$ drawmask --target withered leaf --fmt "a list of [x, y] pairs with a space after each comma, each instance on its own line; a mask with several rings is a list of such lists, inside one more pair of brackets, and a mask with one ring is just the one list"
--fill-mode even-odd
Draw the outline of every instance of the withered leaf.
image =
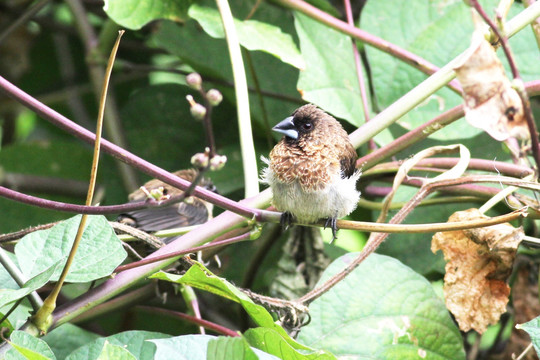
[[[431, 248], [433, 252], [442, 250], [446, 261], [446, 273], [444, 279], [444, 293], [447, 307], [455, 317], [461, 330], [466, 331], [473, 329], [480, 333], [484, 332], [488, 325], [498, 322], [501, 314], [505, 312], [510, 289], [505, 280], [510, 275], [517, 248], [524, 235], [522, 228], [514, 228], [510, 223], [504, 223], [487, 227], [460, 231], [440, 232], [433, 235]], [[448, 222], [464, 221], [489, 218], [475, 209], [470, 209], [465, 211], [456, 212], [449, 218]]]
[[510, 81], [506, 76], [502, 64], [496, 55], [493, 47], [486, 41], [481, 32], [474, 32], [471, 45], [455, 68], [457, 78], [463, 88], [463, 94], [465, 102], [465, 119], [473, 126], [485, 131], [496, 140], [503, 141], [511, 137], [528, 140], [529, 134], [524, 114], [522, 102], [516, 90], [512, 88]]

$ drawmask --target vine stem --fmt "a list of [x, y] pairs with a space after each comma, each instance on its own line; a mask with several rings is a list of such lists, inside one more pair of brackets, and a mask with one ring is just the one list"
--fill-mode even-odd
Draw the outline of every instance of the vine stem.
[[253, 196], [259, 192], [258, 173], [256, 159], [256, 154], [253, 140], [249, 104], [249, 100], [247, 83], [241, 51], [232, 14], [227, 0], [216, 0], [219, 12], [222, 20], [232, 66], [238, 116], [238, 123], [240, 135], [240, 142], [243, 162], [244, 172], [245, 198]]
[[[59, 128], [87, 143], [93, 144], [95, 140], [95, 134], [74, 123], [54, 110], [48, 107], [0, 76], [0, 87], [6, 94], [33, 111]], [[181, 190], [186, 190], [192, 183], [172, 174], [157, 166], [134, 155], [128, 151], [104, 139], [102, 139], [102, 148], [103, 151], [128, 164], [133, 166], [149, 175]], [[229, 210], [250, 218], [259, 216], [259, 211], [255, 209], [251, 209], [239, 203], [200, 187], [196, 187], [192, 194], [198, 197], [224, 209]]]

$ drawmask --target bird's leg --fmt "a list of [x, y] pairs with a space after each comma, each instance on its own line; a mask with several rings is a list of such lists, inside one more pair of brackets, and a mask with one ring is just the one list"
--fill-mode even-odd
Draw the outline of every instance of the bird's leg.
[[294, 220], [294, 216], [289, 212], [283, 212], [281, 216], [280, 221], [281, 226], [284, 231], [288, 229], [289, 226], [291, 226]]
[[337, 218], [335, 217], [328, 217], [325, 223], [324, 228], [330, 227], [332, 230], [332, 239], [331, 243], [337, 239]]

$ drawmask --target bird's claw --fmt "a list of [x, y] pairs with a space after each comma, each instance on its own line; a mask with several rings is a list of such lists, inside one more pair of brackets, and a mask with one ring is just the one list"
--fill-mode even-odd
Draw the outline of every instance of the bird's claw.
[[337, 219], [334, 217], [328, 217], [326, 221], [324, 227], [325, 229], [329, 227], [332, 229], [332, 239], [330, 243], [333, 243], [337, 238]]
[[294, 216], [289, 212], [283, 212], [281, 216], [280, 221], [281, 226], [284, 231], [288, 229], [289, 226], [291, 226], [294, 220]]

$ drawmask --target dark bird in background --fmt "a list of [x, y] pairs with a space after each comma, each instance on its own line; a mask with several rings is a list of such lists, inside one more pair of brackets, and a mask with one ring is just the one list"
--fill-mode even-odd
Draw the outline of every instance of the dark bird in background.
[[356, 184], [362, 172], [355, 170], [356, 152], [350, 141], [347, 133], [336, 119], [314, 105], [308, 104], [297, 109], [293, 114], [276, 125], [273, 130], [285, 135], [270, 153], [269, 167], [263, 171], [263, 181], [270, 185], [273, 192], [273, 204], [277, 210], [284, 212], [281, 223], [287, 225], [294, 220], [301, 222], [311, 223], [323, 218], [327, 219], [326, 226], [332, 227], [334, 240], [337, 232], [336, 220], [349, 214], [356, 208], [360, 193], [356, 188]]
[[[167, 206], [148, 208], [125, 213], [119, 216], [118, 221], [147, 232], [152, 232], [201, 224], [207, 222], [212, 216], [213, 204], [194, 197], [190, 197], [184, 201]], [[129, 195], [130, 202], [143, 201], [149, 197], [148, 193], [156, 192], [163, 197], [174, 197], [182, 194], [183, 191], [165, 183], [157, 179], [152, 179], [146, 183], [139, 189]], [[188, 169], [175, 172], [173, 174], [191, 182], [197, 177], [198, 171], [194, 169]], [[212, 191], [217, 191], [210, 180], [203, 178], [198, 185], [206, 188]], [[176, 237], [162, 239], [166, 243], [173, 241]]]

